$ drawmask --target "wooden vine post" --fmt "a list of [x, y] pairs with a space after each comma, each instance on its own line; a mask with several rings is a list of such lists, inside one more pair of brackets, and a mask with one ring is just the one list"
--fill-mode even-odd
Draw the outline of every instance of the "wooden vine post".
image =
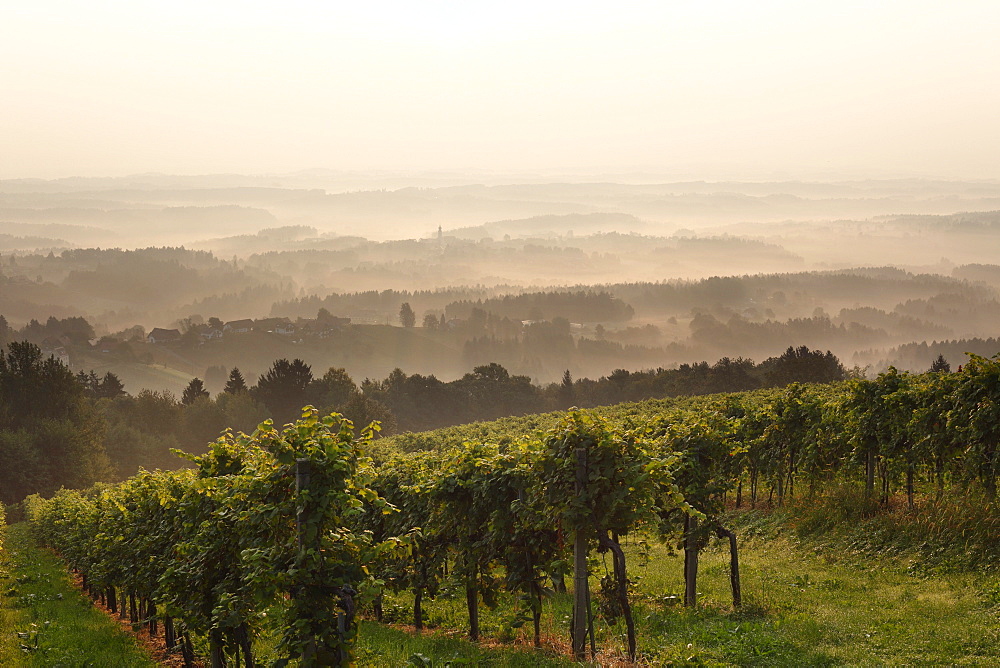
[[[355, 611], [353, 598], [356, 592], [351, 586], [347, 585], [336, 589], [339, 596], [337, 604], [337, 632], [343, 645], [346, 641], [349, 631], [348, 627], [352, 624]], [[306, 527], [311, 518], [305, 515], [304, 507], [300, 505], [296, 514], [297, 546], [300, 552], [311, 548], [320, 549], [320, 532], [317, 531], [313, 546], [308, 544]], [[312, 461], [308, 458], [298, 458], [296, 462], [296, 495], [310, 489], [312, 474]], [[309, 638], [303, 652], [303, 658], [312, 661], [316, 661], [320, 650], [315, 638]], [[338, 665], [348, 665], [349, 660], [342, 646], [338, 651], [337, 659]], [[328, 654], [329, 649], [327, 648], [322, 651]]]
[[692, 608], [697, 602], [697, 579], [699, 548], [697, 536], [698, 524], [697, 518], [688, 513], [685, 517], [684, 550], [684, 576], [685, 582], [684, 605]]
[[738, 550], [736, 534], [720, 525], [716, 525], [716, 535], [720, 538], [727, 538], [729, 542], [730, 552], [730, 579], [733, 603], [734, 608], [742, 605], [741, 587]]
[[[581, 525], [576, 529], [574, 547], [574, 586], [572, 642], [575, 660], [580, 661], [585, 660], [587, 633], [589, 590], [589, 575], [587, 565], [588, 548], [586, 533]], [[577, 500], [582, 502], [585, 495], [587, 476], [587, 452], [585, 448], [576, 448], [576, 494]]]
[[[311, 460], [307, 458], [298, 458], [296, 462], [295, 486], [296, 498], [304, 491], [309, 490], [311, 477]], [[306, 528], [308, 521], [305, 511], [304, 504], [300, 504], [297, 509], [296, 514], [297, 548], [301, 555], [309, 547], [306, 543]], [[304, 649], [303, 658], [307, 657], [312, 658], [316, 656], [317, 649], [315, 638], [310, 638]], [[295, 592], [296, 597], [303, 592]]]
[[[296, 496], [304, 490], [308, 490], [311, 477], [311, 460], [307, 458], [296, 459]], [[297, 547], [301, 550], [306, 548], [304, 541], [304, 529], [307, 518], [305, 517], [304, 508], [300, 506], [297, 511], [296, 518], [297, 540]]]
[[742, 603], [741, 586], [737, 540], [735, 533], [728, 531], [726, 533], [730, 543], [730, 575], [733, 603], [733, 607], [740, 607]]
[[635, 661], [637, 652], [635, 626], [630, 604], [628, 600], [628, 585], [625, 556], [617, 537], [613, 535], [608, 535], [607, 531], [602, 530], [599, 534], [599, 542], [602, 548], [611, 551], [613, 558], [613, 563], [615, 587], [615, 592], [622, 615], [625, 619], [627, 634], [628, 654], [631, 661]]

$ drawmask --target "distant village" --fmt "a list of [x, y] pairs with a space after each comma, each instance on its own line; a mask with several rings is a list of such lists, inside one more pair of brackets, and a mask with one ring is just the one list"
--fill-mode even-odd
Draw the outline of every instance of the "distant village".
[[[266, 332], [288, 337], [295, 343], [310, 338], [326, 338], [347, 327], [352, 322], [351, 318], [333, 316], [323, 310], [316, 319], [300, 318], [293, 320], [287, 317], [277, 317], [257, 319], [242, 319], [225, 322], [213, 317], [204, 322], [182, 322], [182, 328], [154, 328], [146, 335], [140, 325], [113, 336], [108, 335], [98, 338], [87, 338], [93, 336], [93, 329], [81, 318], [72, 318], [68, 320], [77, 320], [84, 326], [78, 329], [90, 332], [81, 336], [79, 331], [35, 338], [45, 357], [52, 356], [70, 367], [70, 347], [75, 346], [85, 346], [102, 353], [114, 353], [129, 342], [144, 339], [146, 343], [161, 346], [202, 344], [252, 332]], [[42, 324], [32, 321], [40, 328]]]
[[257, 319], [240, 319], [223, 323], [216, 318], [211, 318], [205, 323], [193, 324], [183, 333], [178, 329], [153, 328], [146, 337], [147, 343], [161, 345], [174, 343], [195, 337], [200, 342], [220, 340], [227, 336], [245, 334], [251, 332], [266, 332], [299, 339], [308, 338], [325, 338], [351, 324], [350, 318], [327, 315], [313, 319], [299, 318], [294, 321], [287, 317], [277, 317]]

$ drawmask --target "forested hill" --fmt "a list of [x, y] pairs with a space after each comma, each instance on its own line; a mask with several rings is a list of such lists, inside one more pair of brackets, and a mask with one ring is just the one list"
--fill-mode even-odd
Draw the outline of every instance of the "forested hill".
[[[63, 346], [74, 371], [114, 372], [131, 392], [169, 389], [178, 395], [193, 376], [205, 379], [211, 392], [219, 390], [227, 372], [237, 364], [249, 376], [261, 375], [276, 357], [297, 357], [318, 368], [342, 367], [357, 378], [381, 378], [397, 368], [454, 381], [472, 368], [495, 362], [538, 383], [557, 382], [568, 369], [574, 377], [601, 377], [619, 369], [665, 368], [728, 357], [760, 360], [781, 354], [789, 346], [831, 351], [846, 364], [879, 372], [890, 365], [919, 372], [939, 353], [952, 358], [965, 352], [992, 355], [974, 342], [993, 339], [1000, 324], [1000, 267], [982, 264], [955, 266], [949, 274], [915, 273], [889, 267], [711, 277], [702, 279], [535, 288], [506, 284], [420, 289], [333, 291], [317, 286], [305, 291], [291, 267], [220, 259], [205, 251], [152, 248], [133, 251], [71, 250], [61, 254], [0, 256], [0, 342], [27, 339], [39, 345]], [[177, 340], [152, 342], [147, 336], [156, 329], [179, 330]], [[252, 330], [226, 331], [227, 321], [253, 320]], [[930, 354], [922, 360], [906, 346], [926, 345]], [[302, 258], [295, 265], [304, 271], [323, 260]]]

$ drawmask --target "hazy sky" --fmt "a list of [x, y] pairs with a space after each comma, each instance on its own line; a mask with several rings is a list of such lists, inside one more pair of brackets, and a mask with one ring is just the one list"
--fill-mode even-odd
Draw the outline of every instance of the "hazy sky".
[[507, 171], [562, 170], [623, 172], [641, 170], [702, 178], [920, 175], [955, 178], [1000, 178], [1000, 2], [820, 2], [450, 2], [218, 1], [195, 2], [0, 0], [0, 178], [123, 174], [151, 171], [183, 174], [284, 172], [316, 167], [349, 170], [475, 169]]

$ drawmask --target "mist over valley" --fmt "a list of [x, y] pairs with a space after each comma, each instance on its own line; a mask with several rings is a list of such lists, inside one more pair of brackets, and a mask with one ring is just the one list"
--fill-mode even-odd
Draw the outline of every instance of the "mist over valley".
[[[761, 361], [796, 345], [834, 352], [847, 366], [875, 373], [890, 365], [919, 372], [945, 350], [956, 365], [963, 361], [957, 351], [987, 354], [1000, 322], [1000, 268], [995, 264], [1000, 228], [1000, 185], [989, 182], [932, 181], [603, 183], [599, 182], [448, 184], [438, 175], [394, 189], [373, 187], [372, 176], [312, 172], [270, 177], [149, 175], [115, 178], [0, 181], [0, 309], [9, 327], [53, 348], [55, 332], [28, 326], [33, 321], [83, 317], [94, 329], [87, 343], [75, 340], [66, 353], [72, 368], [115, 372], [131, 393], [144, 388], [180, 392], [190, 379], [237, 366], [254, 379], [279, 357], [301, 358], [317, 369], [342, 366], [355, 378], [383, 378], [396, 368], [451, 380], [492, 361], [539, 383], [557, 382], [563, 376], [600, 378], [617, 369], [642, 370], [742, 357]], [[249, 319], [263, 323], [246, 333], [204, 338], [209, 319], [221, 323]], [[321, 337], [304, 333], [321, 308], [343, 323]], [[150, 343], [146, 335], [155, 328], [193, 332], [181, 343]], [[415, 314], [415, 327], [400, 327], [400, 307], [406, 302]]]

